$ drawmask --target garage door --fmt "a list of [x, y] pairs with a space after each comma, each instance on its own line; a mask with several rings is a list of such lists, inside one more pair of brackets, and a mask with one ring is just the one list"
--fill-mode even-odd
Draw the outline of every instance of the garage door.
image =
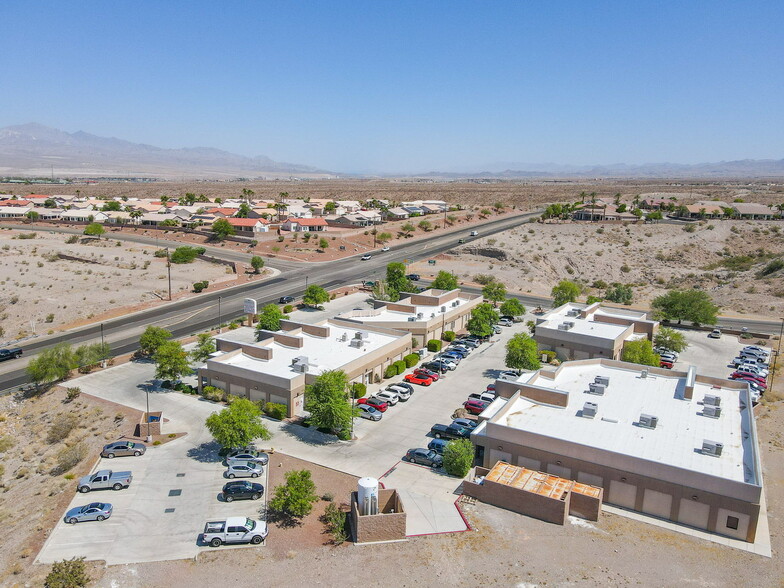
[[577, 477], [577, 481], [584, 484], [600, 487], [603, 487], [603, 477], [583, 472], [578, 472]]
[[617, 505], [625, 508], [634, 509], [636, 501], [637, 487], [633, 485], [614, 480], [610, 482], [609, 495], [607, 501], [608, 503]]
[[672, 495], [648, 489], [644, 490], [644, 497], [642, 511], [648, 514], [667, 519], [671, 517]]
[[503, 461], [511, 463], [511, 454], [506, 452], [500, 451], [495, 449], [491, 449], [489, 453], [489, 463], [491, 467], [498, 461]]
[[683, 524], [702, 529], [707, 529], [710, 511], [709, 505], [683, 498], [680, 501], [678, 521]]
[[556, 464], [547, 464], [547, 472], [553, 475], [563, 478], [567, 479], [571, 479], [571, 469], [567, 467], [560, 466]]
[[246, 397], [247, 393], [247, 390], [245, 386], [232, 383], [230, 386], [230, 394], [241, 397]]
[[590, 359], [590, 355], [588, 352], [576, 350], [573, 353], [573, 359], [576, 360]]
[[540, 471], [541, 467], [541, 461], [526, 457], [520, 456], [518, 458], [518, 465], [525, 468], [536, 471]]
[[210, 385], [214, 387], [219, 388], [226, 390], [226, 383], [223, 381], [216, 379], [211, 379], [209, 386]]

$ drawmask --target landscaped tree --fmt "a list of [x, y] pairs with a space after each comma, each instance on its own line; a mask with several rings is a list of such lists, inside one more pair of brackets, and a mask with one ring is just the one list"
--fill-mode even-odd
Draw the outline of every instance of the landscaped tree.
[[622, 354], [622, 361], [626, 362], [658, 367], [660, 366], [660, 357], [653, 349], [652, 343], [646, 339], [627, 341], [624, 346]]
[[115, 200], [112, 200], [105, 202], [101, 209], [103, 211], [113, 211], [115, 212], [120, 211], [122, 206], [120, 202]]
[[177, 341], [168, 340], [161, 344], [157, 349], [153, 357], [156, 364], [156, 368], [155, 377], [162, 380], [170, 380], [177, 383], [183, 376], [191, 374], [193, 371], [190, 365], [187, 352], [183, 348], [182, 344]]
[[672, 290], [661, 296], [655, 298], [651, 304], [656, 316], [672, 321], [676, 320], [680, 322], [686, 320], [698, 325], [705, 324], [716, 324], [718, 308], [706, 292], [692, 289], [693, 290]]
[[259, 274], [261, 269], [264, 267], [265, 263], [262, 257], [258, 256], [252, 256], [250, 263], [253, 268], [255, 273]]
[[294, 470], [285, 473], [285, 483], [275, 487], [273, 497], [269, 503], [269, 509], [275, 514], [285, 518], [300, 519], [308, 515], [312, 510], [313, 504], [319, 500], [310, 470]]
[[516, 317], [521, 316], [525, 314], [526, 310], [522, 303], [516, 298], [509, 298], [501, 304], [499, 311], [501, 315]]
[[74, 350], [73, 355], [75, 367], [82, 368], [92, 368], [97, 366], [103, 361], [108, 359], [111, 354], [111, 349], [109, 343], [95, 343], [93, 344], [81, 345]]
[[329, 247], [329, 243], [327, 239], [323, 237], [319, 239], [319, 247], [321, 250], [325, 250]]
[[498, 302], [503, 301], [506, 297], [506, 288], [504, 284], [494, 280], [484, 286], [482, 293], [485, 299], [492, 301], [495, 308]]
[[229, 236], [235, 235], [235, 228], [224, 218], [220, 218], [215, 220], [212, 226], [212, 232], [213, 238], [217, 241], [223, 241]]
[[512, 369], [521, 370], [519, 369], [534, 370], [539, 369], [540, 365], [538, 347], [536, 341], [530, 336], [524, 333], [517, 333], [507, 342], [506, 347], [505, 365]]
[[481, 303], [471, 311], [471, 315], [467, 323], [467, 329], [472, 335], [481, 336], [489, 336], [493, 334], [493, 329], [495, 324], [499, 319], [499, 315], [489, 303]]
[[348, 392], [348, 378], [342, 370], [332, 370], [323, 373], [315, 378], [314, 382], [306, 387], [304, 408], [309, 412], [311, 425], [320, 429], [324, 429], [336, 434], [342, 438], [348, 438], [352, 425], [352, 419], [359, 412], [350, 404]]
[[376, 240], [383, 245], [384, 244], [392, 239], [392, 234], [388, 232], [381, 232], [376, 235]]
[[432, 223], [427, 220], [423, 220], [418, 223], [418, 227], [425, 232], [429, 232], [432, 228]]
[[154, 326], [148, 326], [140, 338], [139, 343], [140, 351], [143, 355], [150, 356], [154, 355], [158, 348], [172, 336], [171, 332], [163, 328]]
[[688, 344], [684, 335], [674, 329], [667, 327], [661, 327], [654, 337], [654, 344], [656, 347], [660, 347], [680, 353], [688, 347]]
[[192, 263], [195, 260], [199, 253], [199, 249], [189, 246], [181, 246], [176, 248], [170, 257], [171, 263], [180, 264]]
[[443, 458], [444, 469], [448, 474], [462, 478], [466, 476], [470, 470], [473, 464], [475, 451], [472, 442], [468, 439], [457, 439], [449, 442], [444, 449]]
[[386, 276], [387, 293], [392, 301], [398, 301], [401, 292], [409, 292], [413, 290], [413, 285], [410, 280], [406, 277], [406, 264], [399, 262], [392, 262], [387, 265]]
[[605, 299], [616, 303], [628, 305], [633, 301], [633, 291], [631, 286], [616, 283], [606, 290]]
[[106, 232], [104, 227], [100, 223], [96, 223], [92, 222], [86, 226], [83, 232], [84, 235], [100, 238]]
[[316, 307], [330, 300], [329, 294], [323, 287], [316, 285], [309, 285], [305, 291], [303, 297], [303, 303], [308, 306], [312, 307]]
[[458, 285], [457, 279], [455, 275], [449, 272], [443, 270], [438, 272], [437, 276], [431, 284], [431, 288], [446, 291], [457, 289]]
[[259, 315], [259, 319], [256, 328], [257, 338], [261, 331], [280, 331], [280, 321], [284, 319], [289, 319], [288, 315], [285, 315], [276, 304], [269, 304], [264, 307]]
[[242, 202], [239, 206], [236, 214], [234, 215], [238, 218], [247, 218], [251, 211], [250, 206], [246, 202]]
[[43, 206], [46, 208], [56, 208], [57, 206], [57, 201], [52, 198], [47, 198], [44, 202]]
[[214, 338], [208, 333], [199, 333], [196, 346], [189, 354], [191, 361], [195, 363], [202, 363], [206, 361], [212, 353], [216, 352], [216, 344]]
[[658, 211], [655, 211], [651, 212], [646, 215], [646, 219], [652, 221], [658, 221], [663, 219], [663, 215], [662, 212]]
[[558, 307], [570, 302], [574, 302], [581, 293], [581, 289], [579, 285], [573, 282], [566, 280], [561, 280], [558, 285], [552, 288], [551, 295], [554, 298], [553, 303], [554, 307]]
[[411, 222], [407, 222], [401, 226], [401, 230], [404, 234], [408, 235], [414, 231], [415, 227]]
[[76, 367], [74, 355], [70, 345], [66, 343], [60, 343], [52, 347], [44, 350], [36, 357], [30, 360], [27, 366], [26, 371], [33, 383], [37, 386], [49, 384], [66, 378], [69, 374], [70, 370]]
[[262, 412], [258, 404], [244, 398], [237, 398], [226, 408], [220, 412], [212, 413], [206, 420], [206, 427], [218, 443], [225, 448], [237, 448], [246, 446], [256, 439], [270, 440], [271, 436], [262, 419]]
[[328, 213], [331, 213], [335, 211], [337, 207], [337, 205], [334, 201], [330, 201], [326, 203], [324, 207], [324, 211]]
[[40, 219], [40, 214], [33, 210], [31, 210], [26, 213], [26, 218], [34, 222]]

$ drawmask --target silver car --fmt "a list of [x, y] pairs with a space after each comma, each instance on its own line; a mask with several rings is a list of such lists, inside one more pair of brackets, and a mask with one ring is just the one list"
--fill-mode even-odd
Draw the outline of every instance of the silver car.
[[231, 478], [229, 479], [247, 477], [256, 478], [263, 474], [263, 468], [260, 464], [253, 462], [241, 462], [243, 463], [230, 464], [225, 473], [226, 477]]
[[84, 506], [74, 508], [69, 510], [64, 517], [65, 522], [71, 524], [75, 524], [78, 522], [93, 521], [103, 521], [111, 516], [113, 508], [111, 504], [95, 502]]
[[117, 456], [140, 456], [146, 452], [146, 446], [141, 443], [129, 441], [117, 441], [104, 446], [100, 456], [111, 459]]
[[356, 405], [360, 411], [359, 416], [362, 418], [368, 419], [374, 421], [378, 421], [382, 419], [383, 413], [373, 407], [369, 406], [365, 404]]
[[231, 452], [226, 458], [226, 464], [230, 465], [248, 462], [252, 462], [257, 463], [263, 466], [267, 465], [269, 461], [269, 457], [266, 453], [248, 449], [244, 449], [242, 450], [236, 450]]

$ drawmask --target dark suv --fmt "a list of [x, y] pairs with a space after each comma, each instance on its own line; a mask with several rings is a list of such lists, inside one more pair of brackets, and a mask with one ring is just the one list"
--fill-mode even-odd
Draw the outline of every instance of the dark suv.
[[245, 499], [258, 500], [264, 493], [264, 488], [262, 484], [246, 481], [232, 481], [224, 485], [222, 492], [223, 499], [227, 502], [231, 502], [236, 499]]
[[466, 428], [440, 424], [436, 424], [431, 427], [431, 434], [437, 439], [443, 438], [450, 439], [462, 439], [469, 438], [471, 431]]
[[279, 298], [279, 304], [288, 304], [294, 301], [296, 299], [292, 296], [284, 296]]

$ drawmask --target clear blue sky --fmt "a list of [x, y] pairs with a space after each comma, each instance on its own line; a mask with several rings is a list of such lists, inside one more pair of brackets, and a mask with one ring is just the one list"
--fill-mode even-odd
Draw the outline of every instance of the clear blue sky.
[[784, 157], [784, 2], [675, 1], [671, 2], [499, 2], [364, 1], [360, 2], [230, 1], [65, 1], [5, 0], [0, 5], [3, 32], [0, 38], [0, 126], [32, 122], [167, 147], [206, 146], [348, 172], [476, 171], [496, 162], [588, 164], [668, 162], [689, 163], [735, 159]]

